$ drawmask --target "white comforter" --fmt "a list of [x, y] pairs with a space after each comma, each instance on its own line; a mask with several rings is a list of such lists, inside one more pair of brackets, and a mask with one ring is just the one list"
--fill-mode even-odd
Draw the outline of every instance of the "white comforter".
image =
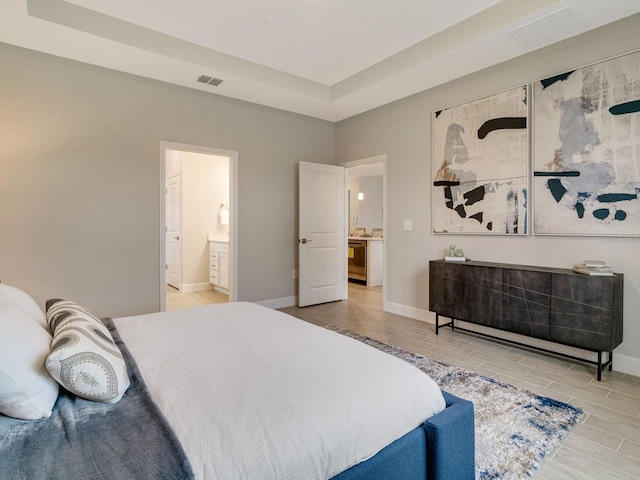
[[197, 479], [326, 479], [374, 455], [384, 447], [444, 408], [445, 403], [438, 387], [429, 377], [407, 363], [347, 337], [307, 323], [280, 312], [249, 303], [239, 302], [170, 312], [115, 319], [118, 331], [133, 355], [151, 394], [170, 423], [190, 460]]

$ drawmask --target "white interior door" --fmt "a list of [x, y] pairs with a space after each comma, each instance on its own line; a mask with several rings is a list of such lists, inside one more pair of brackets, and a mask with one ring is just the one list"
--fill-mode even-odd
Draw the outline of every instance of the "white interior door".
[[167, 177], [166, 184], [166, 227], [165, 231], [166, 243], [166, 283], [176, 288], [181, 289], [180, 273], [181, 263], [181, 214], [182, 210], [180, 190], [181, 192], [181, 176], [178, 174]]
[[298, 306], [305, 306], [346, 299], [346, 283], [347, 261], [346, 198], [345, 168], [337, 166], [300, 162], [299, 167], [299, 285]]

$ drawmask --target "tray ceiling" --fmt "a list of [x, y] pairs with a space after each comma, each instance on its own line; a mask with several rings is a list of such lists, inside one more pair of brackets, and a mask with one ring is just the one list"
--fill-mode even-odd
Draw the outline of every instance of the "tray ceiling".
[[[633, 0], [606, 2], [599, 0], [401, 0], [204, 0], [184, 2], [162, 0], [3, 0], [3, 14], [0, 19], [0, 41], [10, 44], [153, 79], [333, 121], [344, 119], [639, 12], [640, 2]], [[216, 80], [203, 83], [201, 75]]]

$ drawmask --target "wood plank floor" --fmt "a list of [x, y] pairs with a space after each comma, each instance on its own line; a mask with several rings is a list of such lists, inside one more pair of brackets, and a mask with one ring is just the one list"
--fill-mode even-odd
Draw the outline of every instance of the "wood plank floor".
[[[541, 480], [587, 479], [600, 480], [640, 479], [640, 378], [613, 372], [604, 372], [602, 382], [595, 381], [595, 367], [575, 363], [443, 328], [436, 337], [433, 325], [382, 311], [382, 288], [350, 284], [349, 300], [302, 308], [288, 307], [281, 310], [311, 323], [322, 326], [333, 324], [428, 357], [471, 370], [558, 400], [568, 402], [583, 409], [585, 413], [579, 425], [575, 426], [557, 450], [548, 456], [535, 478]], [[209, 298], [205, 295], [187, 294], [190, 298], [183, 300], [176, 297], [173, 304], [178, 308], [219, 302], [220, 298]], [[169, 293], [166, 302], [169, 308]]]

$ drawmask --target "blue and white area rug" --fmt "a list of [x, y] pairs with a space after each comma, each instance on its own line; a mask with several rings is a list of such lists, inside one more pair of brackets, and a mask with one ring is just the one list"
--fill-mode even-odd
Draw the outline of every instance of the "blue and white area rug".
[[464, 369], [433, 360], [349, 331], [340, 327], [328, 326], [327, 328], [355, 339], [408, 362], [428, 374], [444, 390], [474, 403], [476, 430], [476, 478], [481, 479], [520, 479], [531, 477], [540, 466], [545, 456], [555, 450], [573, 425], [577, 423], [583, 413], [579, 408], [495, 380]]

